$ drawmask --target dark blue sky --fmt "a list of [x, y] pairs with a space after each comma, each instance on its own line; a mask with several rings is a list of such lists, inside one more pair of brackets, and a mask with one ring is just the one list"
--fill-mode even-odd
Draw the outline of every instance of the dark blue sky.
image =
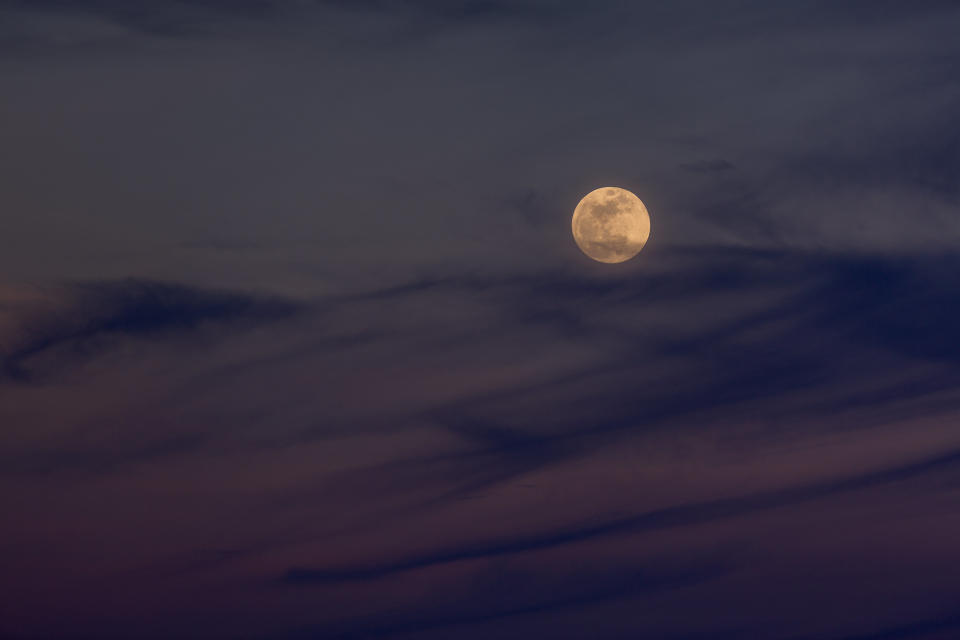
[[[960, 635], [960, 324], [960, 120], [960, 9], [955, 2], [680, 0], [676, 2], [395, 0], [103, 1], [0, 0], [0, 596], [0, 638], [304, 638], [948, 639]], [[570, 216], [581, 195], [603, 184], [632, 189], [652, 213], [651, 241], [637, 258], [621, 265], [593, 264], [570, 238]]]

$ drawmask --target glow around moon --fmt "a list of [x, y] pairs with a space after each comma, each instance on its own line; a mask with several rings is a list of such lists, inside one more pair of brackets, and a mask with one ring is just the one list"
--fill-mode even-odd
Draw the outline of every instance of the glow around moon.
[[590, 258], [605, 263], [619, 263], [630, 259], [644, 247], [650, 235], [650, 220], [648, 212], [642, 201], [630, 191], [616, 187], [602, 187], [587, 194], [578, 204], [573, 214], [572, 225], [573, 236], [580, 249]]

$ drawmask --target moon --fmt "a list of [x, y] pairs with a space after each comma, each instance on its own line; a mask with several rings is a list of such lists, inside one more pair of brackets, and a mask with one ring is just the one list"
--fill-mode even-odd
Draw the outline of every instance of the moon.
[[575, 209], [572, 221], [572, 232], [577, 245], [588, 257], [603, 263], [621, 263], [634, 257], [646, 245], [650, 232], [650, 217], [645, 205], [637, 196], [628, 190], [617, 187], [601, 187], [585, 195]]

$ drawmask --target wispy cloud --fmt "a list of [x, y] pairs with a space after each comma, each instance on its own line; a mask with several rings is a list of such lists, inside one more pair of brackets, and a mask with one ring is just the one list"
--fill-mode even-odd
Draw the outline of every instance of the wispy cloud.
[[116, 344], [116, 340], [125, 337], [164, 339], [214, 326], [235, 328], [290, 317], [302, 308], [298, 303], [288, 300], [237, 293], [203, 290], [184, 285], [140, 280], [76, 284], [60, 290], [42, 304], [25, 304], [10, 322], [12, 327], [2, 343], [7, 345], [2, 353], [3, 371], [16, 380], [26, 380], [38, 372], [31, 368], [31, 362], [57, 354], [59, 361], [44, 363], [47, 371], [71, 360], [92, 357]]
[[[675, 559], [672, 563], [662, 562], [658, 565], [577, 572], [565, 575], [540, 575], [530, 572], [514, 572], [507, 581], [502, 578], [487, 582], [482, 577], [475, 582], [469, 593], [461, 595], [457, 602], [441, 603], [402, 615], [382, 615], [359, 623], [350, 623], [349, 630], [340, 630], [335, 624], [324, 628], [290, 632], [288, 638], [321, 638], [382, 637], [440, 630], [565, 610], [575, 610], [607, 602], [679, 589], [714, 579], [731, 570], [715, 560], [692, 561]], [[504, 602], [481, 608], [470, 604], [479, 600], [487, 601], [492, 597]], [[507, 593], [531, 595], [504, 598]]]
[[330, 568], [290, 568], [281, 580], [286, 584], [306, 586], [378, 579], [398, 573], [429, 568], [456, 562], [532, 552], [623, 533], [699, 525], [719, 520], [738, 517], [762, 511], [786, 507], [839, 494], [907, 480], [930, 473], [960, 469], [960, 449], [911, 463], [864, 474], [760, 493], [753, 495], [678, 506], [628, 516], [583, 527], [549, 532], [545, 534], [454, 549], [443, 550], [427, 555], [404, 558], [374, 566]]

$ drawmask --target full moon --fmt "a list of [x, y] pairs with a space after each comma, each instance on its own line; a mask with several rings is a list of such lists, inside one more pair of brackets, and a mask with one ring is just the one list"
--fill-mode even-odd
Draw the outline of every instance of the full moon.
[[577, 245], [589, 258], [606, 263], [619, 263], [628, 260], [640, 252], [648, 240], [650, 232], [650, 220], [648, 212], [642, 201], [630, 191], [617, 187], [602, 187], [588, 193], [575, 208], [572, 221], [572, 232]]

